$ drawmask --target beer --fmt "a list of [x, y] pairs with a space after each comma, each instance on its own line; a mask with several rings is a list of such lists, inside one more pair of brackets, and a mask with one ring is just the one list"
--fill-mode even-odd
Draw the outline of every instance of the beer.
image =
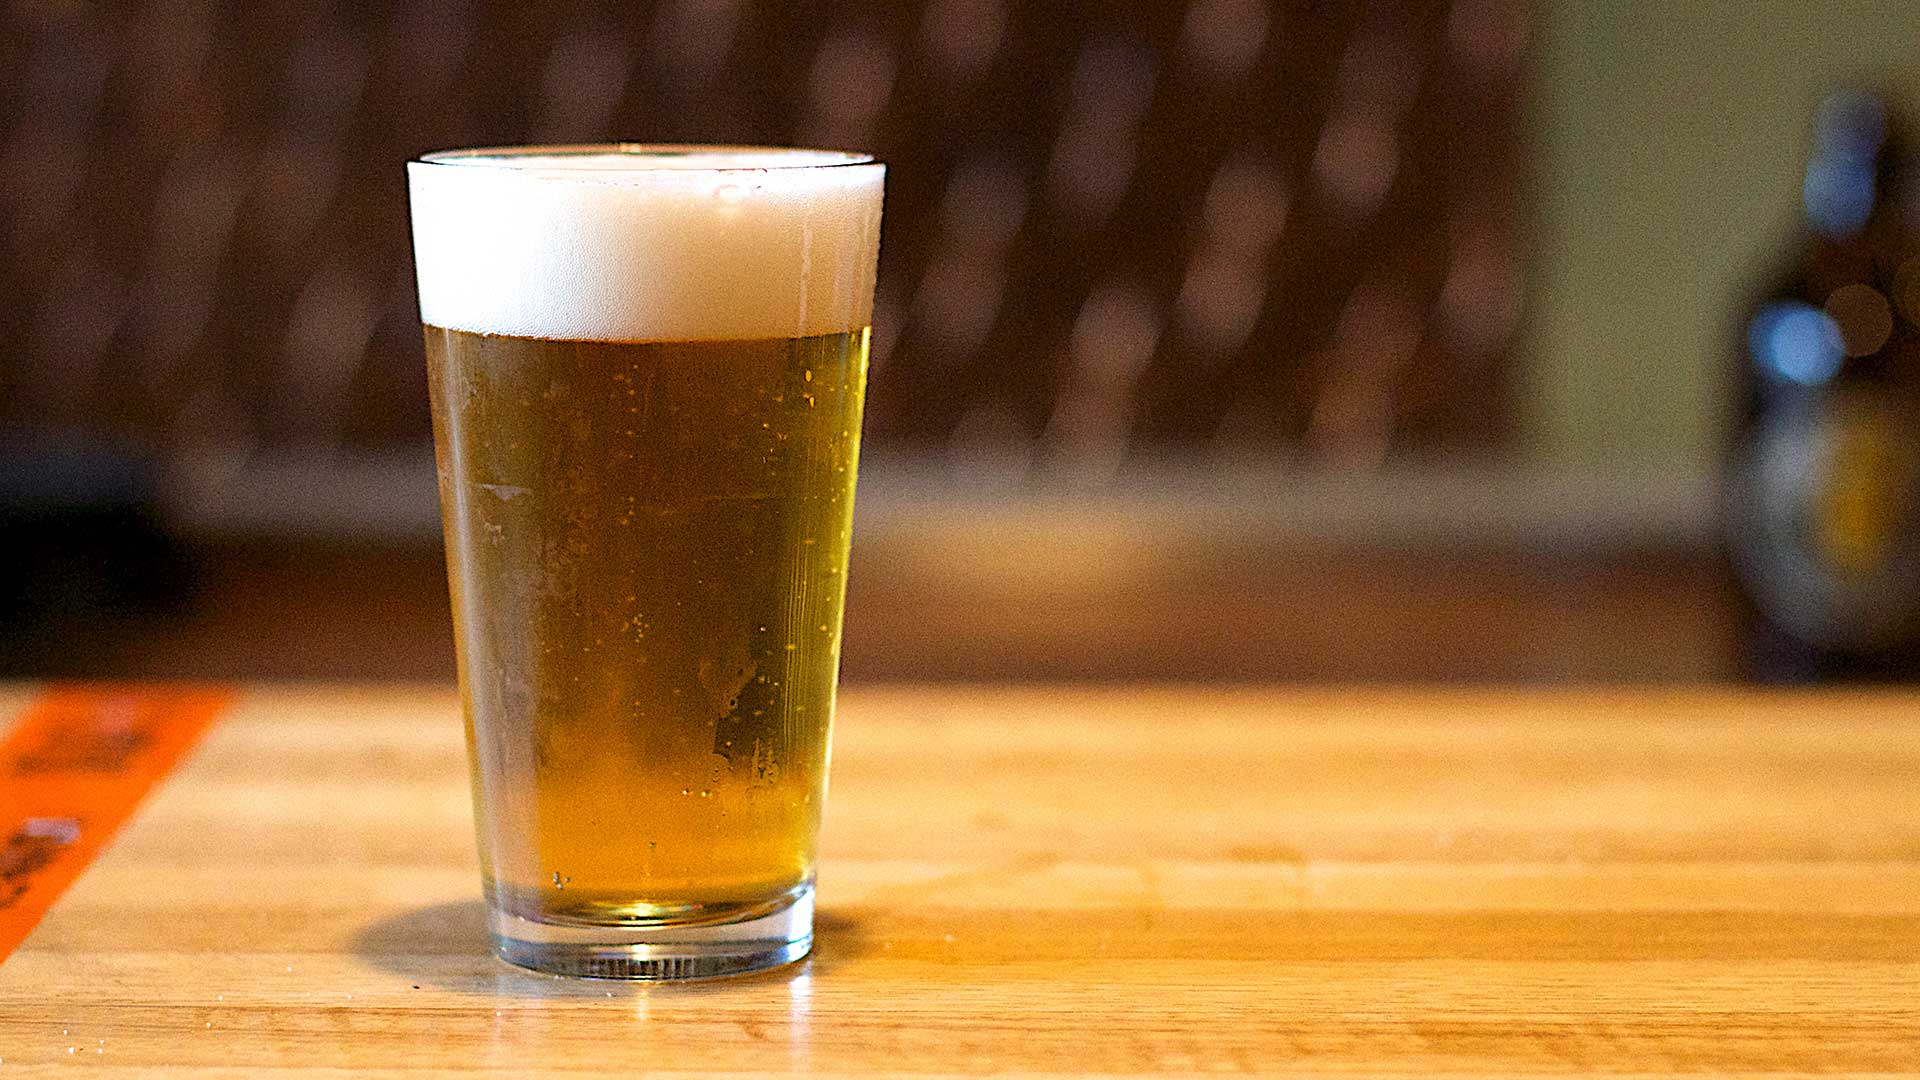
[[488, 885], [498, 906], [539, 921], [721, 921], [785, 899], [807, 882], [825, 785], [827, 730], [833, 707], [867, 340], [866, 330], [788, 340], [648, 343], [576, 342], [474, 334], [428, 326], [426, 338], [461, 671], [480, 780], [476, 799]]
[[798, 958], [810, 946], [814, 849], [824, 800], [866, 365], [882, 169], [864, 159], [825, 152], [627, 146], [460, 152], [410, 164], [415, 241], [447, 555], [482, 868], [496, 947], [507, 960], [559, 973], [659, 979], [747, 970]]

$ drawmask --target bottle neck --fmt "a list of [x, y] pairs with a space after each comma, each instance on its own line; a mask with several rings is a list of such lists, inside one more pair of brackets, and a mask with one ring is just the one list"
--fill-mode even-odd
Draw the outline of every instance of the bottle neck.
[[1839, 93], [1824, 103], [1818, 116], [1814, 146], [1803, 182], [1803, 206], [1810, 226], [1825, 238], [1841, 240], [1862, 232], [1874, 218], [1900, 213], [1914, 193], [1904, 140], [1895, 129], [1885, 101], [1871, 93]]

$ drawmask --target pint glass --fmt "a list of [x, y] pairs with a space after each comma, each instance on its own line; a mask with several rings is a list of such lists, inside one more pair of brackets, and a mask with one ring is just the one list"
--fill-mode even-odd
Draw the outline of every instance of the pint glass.
[[453, 612], [482, 871], [494, 948], [507, 961], [552, 973], [668, 980], [748, 971], [799, 959], [811, 946], [815, 847], [826, 782], [885, 167], [862, 156], [800, 149], [619, 145], [456, 150], [408, 164], [413, 232]]

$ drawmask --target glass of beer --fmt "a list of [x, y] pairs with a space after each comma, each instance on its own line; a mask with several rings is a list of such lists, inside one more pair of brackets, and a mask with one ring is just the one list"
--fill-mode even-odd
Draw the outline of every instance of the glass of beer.
[[409, 162], [411, 212], [458, 659], [483, 879], [495, 949], [506, 961], [555, 974], [676, 980], [748, 971], [796, 961], [811, 948], [816, 838], [825, 795], [885, 167], [862, 155], [796, 149], [624, 145], [463, 149]]

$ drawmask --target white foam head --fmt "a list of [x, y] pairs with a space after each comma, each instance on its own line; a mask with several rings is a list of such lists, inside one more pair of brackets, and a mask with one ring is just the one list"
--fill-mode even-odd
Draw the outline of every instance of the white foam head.
[[885, 167], [856, 154], [767, 148], [602, 146], [468, 151], [429, 155], [408, 165], [416, 269], [423, 322], [448, 329], [561, 340], [670, 341], [798, 337], [860, 329], [870, 322]]

